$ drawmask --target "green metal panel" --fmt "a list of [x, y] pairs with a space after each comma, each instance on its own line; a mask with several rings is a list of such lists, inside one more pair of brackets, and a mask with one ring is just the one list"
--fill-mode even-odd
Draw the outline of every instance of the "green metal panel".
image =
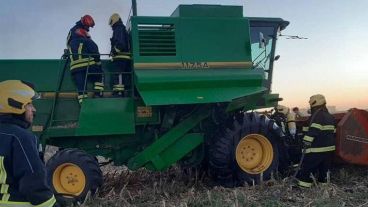
[[[181, 33], [178, 34], [180, 38], [182, 62], [207, 62], [210, 68], [212, 63], [219, 63], [218, 67], [227, 68], [231, 67], [231, 63], [237, 63], [242, 62], [247, 63], [252, 61], [249, 35], [249, 22], [247, 18], [181, 18], [180, 24], [181, 28]], [[247, 66], [245, 65], [241, 68], [251, 68], [251, 63]]]
[[[210, 109], [207, 105], [201, 105], [203, 106], [198, 106], [188, 118], [181, 122], [153, 143], [147, 147], [141, 152], [133, 158], [129, 160], [128, 164], [128, 168], [134, 170], [139, 168], [145, 166], [153, 170], [161, 170], [166, 168], [177, 161], [192, 150], [196, 148], [199, 144], [203, 142], [202, 136], [198, 134], [194, 135], [185, 136], [188, 132], [190, 130], [209, 115]], [[179, 151], [172, 155], [173, 150]]]
[[[251, 61], [251, 51], [249, 33], [249, 20], [242, 16], [241, 7], [231, 6], [211, 6], [185, 5], [182, 10], [187, 15], [174, 17], [132, 17], [132, 44], [135, 69], [150, 69], [209, 68], [249, 68], [252, 66]], [[188, 15], [194, 14], [203, 9], [215, 16], [199, 15]]]
[[228, 69], [218, 69], [216, 70], [136, 70], [136, 85], [146, 105], [159, 105], [182, 104], [207, 103], [220, 102], [229, 102], [236, 98], [262, 92], [267, 89], [262, 86], [264, 74], [262, 70]]
[[176, 9], [172, 14], [171, 16], [176, 17], [228, 17], [243, 17], [243, 7], [241, 6], [235, 6], [213, 5], [203, 5], [195, 4], [193, 5], [179, 5]]
[[198, 146], [204, 142], [204, 139], [203, 134], [195, 133], [190, 133], [185, 135], [181, 138], [177, 140], [174, 144], [159, 154], [151, 158], [150, 162], [145, 166], [147, 169], [156, 170], [164, 170], [174, 163], [175, 163], [189, 153]]
[[[134, 59], [133, 61], [139, 63], [174, 63], [181, 62], [180, 48], [181, 45], [179, 44], [180, 40], [176, 34], [180, 33], [180, 25], [179, 18], [155, 17], [141, 17], [133, 16], [131, 19], [132, 31], [131, 29], [132, 47], [132, 51]], [[171, 52], [167, 53], [168, 47]], [[174, 52], [172, 52], [172, 48], [175, 48]]]
[[63, 62], [59, 60], [0, 60], [0, 81], [12, 79], [23, 80], [34, 83], [38, 91], [55, 91], [57, 87], [57, 82], [59, 77], [59, 73], [63, 66]]
[[134, 107], [134, 102], [132, 98], [97, 98], [95, 99], [87, 99], [83, 101], [79, 118], [79, 126], [76, 131], [76, 136], [104, 135], [123, 134], [135, 134]]

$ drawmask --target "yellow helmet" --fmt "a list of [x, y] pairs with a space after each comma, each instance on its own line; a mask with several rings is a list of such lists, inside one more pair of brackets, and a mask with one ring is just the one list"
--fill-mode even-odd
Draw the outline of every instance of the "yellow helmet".
[[313, 107], [320, 106], [326, 104], [326, 100], [324, 96], [320, 94], [316, 94], [316, 95], [311, 96], [309, 102], [310, 106]]
[[115, 13], [113, 14], [112, 14], [109, 20], [109, 25], [112, 26], [117, 22], [118, 22], [120, 18], [119, 14]]
[[277, 112], [281, 113], [285, 115], [287, 115], [289, 112], [289, 108], [285, 106], [282, 105], [278, 105], [276, 108]]
[[39, 94], [36, 93], [33, 88], [33, 84], [19, 80], [8, 80], [0, 82], [0, 114], [3, 113], [19, 114], [23, 114], [25, 111], [25, 106], [30, 103], [35, 99], [39, 98]]

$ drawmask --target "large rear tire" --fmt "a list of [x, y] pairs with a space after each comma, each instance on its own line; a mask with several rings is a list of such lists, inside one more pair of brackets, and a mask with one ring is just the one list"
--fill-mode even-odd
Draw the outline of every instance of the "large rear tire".
[[78, 202], [83, 202], [88, 192], [89, 192], [93, 195], [102, 184], [103, 180], [102, 173], [99, 167], [99, 165], [94, 156], [88, 154], [82, 150], [74, 149], [64, 149], [59, 151], [48, 161], [46, 165], [48, 177], [48, 180], [55, 194], [59, 203], [64, 204], [68, 204]]
[[231, 125], [223, 128], [213, 139], [213, 141], [209, 146], [209, 172], [218, 184], [227, 187], [231, 187], [243, 185], [246, 183], [251, 184], [258, 183], [262, 180], [267, 180], [271, 178], [272, 173], [277, 171], [279, 160], [278, 142], [282, 133], [278, 126], [270, 119], [265, 116], [254, 113], [243, 113], [235, 119]]

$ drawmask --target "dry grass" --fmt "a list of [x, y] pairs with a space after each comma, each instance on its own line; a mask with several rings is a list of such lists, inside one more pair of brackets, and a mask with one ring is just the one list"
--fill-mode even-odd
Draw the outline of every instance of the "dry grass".
[[145, 170], [140, 170], [132, 172], [124, 168], [116, 168], [108, 166], [103, 169], [105, 182], [95, 198], [87, 198], [87, 202], [82, 205], [88, 207], [97, 206], [158, 206], [162, 207], [177, 206], [194, 206], [198, 207], [207, 206], [229, 207], [248, 206], [340, 206], [368, 206], [368, 172], [366, 168], [349, 166], [334, 170], [331, 176], [332, 180], [330, 184], [323, 186], [318, 185], [311, 189], [299, 189], [291, 188], [290, 184], [284, 180], [272, 180], [258, 186], [252, 186], [233, 188], [211, 187], [208, 185], [209, 181], [206, 177], [195, 173], [184, 173], [178, 168], [174, 167], [164, 172], [149, 172]]

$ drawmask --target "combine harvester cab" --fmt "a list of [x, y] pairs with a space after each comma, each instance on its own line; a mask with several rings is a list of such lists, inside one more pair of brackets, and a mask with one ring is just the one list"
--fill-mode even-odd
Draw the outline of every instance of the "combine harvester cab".
[[105, 98], [86, 98], [80, 107], [76, 98], [76, 90], [71, 80], [66, 60], [0, 60], [0, 80], [21, 79], [35, 83], [43, 98], [34, 102], [39, 112], [32, 129], [40, 136], [43, 146], [52, 145], [61, 148], [47, 163], [49, 180], [55, 192], [62, 195], [59, 199], [70, 200], [72, 196], [81, 201], [89, 191], [95, 192], [102, 182], [102, 173], [94, 156], [100, 155], [112, 161], [117, 165], [126, 165], [131, 171], [143, 167], [151, 170], [162, 171], [175, 164], [185, 167], [207, 166], [208, 171], [217, 182], [225, 186], [235, 186], [247, 183], [256, 183], [270, 178], [277, 169], [280, 157], [279, 152], [281, 131], [273, 121], [263, 115], [246, 111], [276, 106], [280, 99], [278, 94], [271, 94], [271, 86], [277, 34], [290, 23], [279, 18], [244, 18], [242, 6], [199, 5], [180, 5], [170, 17], [155, 17], [133, 16], [130, 22], [133, 72], [130, 73], [132, 85], [127, 97], [118, 98], [110, 97], [111, 87], [110, 78], [117, 72], [108, 59], [102, 62], [106, 78]]

